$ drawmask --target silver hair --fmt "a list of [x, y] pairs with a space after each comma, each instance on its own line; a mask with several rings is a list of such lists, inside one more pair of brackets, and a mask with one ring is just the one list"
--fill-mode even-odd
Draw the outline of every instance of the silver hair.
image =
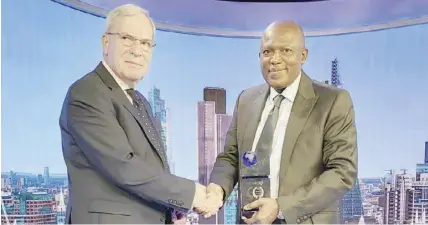
[[153, 31], [154, 34], [156, 29], [156, 28], [154, 23], [150, 16], [148, 11], [136, 5], [132, 4], [126, 4], [115, 8], [109, 12], [106, 18], [105, 27], [105, 32], [108, 32], [115, 20], [125, 17], [138, 15], [139, 14], [145, 15], [150, 21], [152, 25]]

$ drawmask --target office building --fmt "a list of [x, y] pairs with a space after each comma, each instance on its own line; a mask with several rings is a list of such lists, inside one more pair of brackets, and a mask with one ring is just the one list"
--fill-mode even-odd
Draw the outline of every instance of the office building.
[[215, 102], [215, 113], [218, 114], [226, 114], [226, 90], [222, 88], [210, 87], [206, 87], [203, 91], [203, 101], [210, 101]]
[[[217, 155], [224, 151], [224, 147], [226, 135], [232, 120], [232, 116], [226, 114], [226, 93], [224, 89], [218, 88], [204, 88], [204, 100], [197, 103], [198, 129], [198, 179], [201, 184], [208, 185], [210, 177]], [[214, 216], [207, 219], [203, 218], [199, 218], [199, 224], [223, 224], [225, 219], [224, 212], [224, 207]]]
[[161, 98], [160, 88], [153, 87], [148, 93], [148, 101], [151, 107], [152, 113], [154, 117], [154, 123], [156, 128], [159, 132], [166, 152], [169, 165], [172, 173], [175, 169], [174, 164], [172, 157], [172, 150], [169, 145], [170, 141], [169, 121], [168, 118], [172, 117], [170, 111], [166, 106], [165, 100]]

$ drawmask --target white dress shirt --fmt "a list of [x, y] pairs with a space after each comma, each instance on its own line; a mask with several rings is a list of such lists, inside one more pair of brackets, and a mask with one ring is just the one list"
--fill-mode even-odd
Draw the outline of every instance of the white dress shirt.
[[[278, 197], [279, 181], [279, 172], [280, 168], [283, 145], [284, 140], [287, 126], [294, 100], [296, 96], [300, 81], [301, 77], [301, 73], [292, 84], [284, 90], [281, 94], [285, 97], [281, 102], [279, 114], [277, 124], [274, 133], [272, 145], [272, 151], [270, 157], [270, 172], [271, 198], [275, 199]], [[262, 132], [265, 123], [266, 123], [268, 116], [270, 112], [274, 107], [274, 103], [273, 98], [279, 94], [275, 89], [271, 87], [270, 92], [264, 107], [259, 124], [256, 131], [255, 136], [253, 143], [252, 150], [254, 152]]]
[[102, 62], [104, 66], [118, 84], [120, 88], [124, 91], [124, 93], [130, 101], [132, 105], [133, 103], [133, 101], [131, 97], [126, 91], [126, 90], [132, 88], [117, 76], [108, 65], [105, 61], [102, 61]]

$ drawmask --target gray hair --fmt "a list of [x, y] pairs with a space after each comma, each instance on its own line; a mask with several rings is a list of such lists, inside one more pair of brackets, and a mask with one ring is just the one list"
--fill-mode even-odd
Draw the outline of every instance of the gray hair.
[[148, 11], [136, 5], [132, 4], [126, 4], [115, 8], [109, 12], [106, 18], [105, 27], [105, 32], [108, 32], [115, 20], [125, 17], [138, 15], [139, 14], [145, 15], [150, 21], [152, 25], [153, 30], [153, 34], [155, 32], [156, 28], [154, 23], [150, 16]]

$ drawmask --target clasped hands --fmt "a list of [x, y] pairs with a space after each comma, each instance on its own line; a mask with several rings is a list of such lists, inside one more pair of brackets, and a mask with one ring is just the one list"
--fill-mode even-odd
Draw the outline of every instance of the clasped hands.
[[196, 186], [196, 191], [195, 198], [193, 206], [193, 210], [198, 213], [203, 215], [206, 219], [216, 214], [223, 205], [224, 192], [221, 186], [217, 185], [218, 184], [211, 183], [207, 186], [202, 185], [197, 183]]
[[[193, 208], [195, 212], [202, 214], [206, 219], [216, 214], [223, 204], [224, 195], [224, 191], [218, 184], [211, 183], [206, 187], [200, 184], [196, 184], [196, 191], [194, 203]], [[244, 206], [244, 210], [258, 209], [258, 211], [253, 214], [251, 218], [242, 218], [246, 224], [271, 224], [278, 217], [279, 209], [279, 205], [275, 199], [267, 198], [261, 198]]]

